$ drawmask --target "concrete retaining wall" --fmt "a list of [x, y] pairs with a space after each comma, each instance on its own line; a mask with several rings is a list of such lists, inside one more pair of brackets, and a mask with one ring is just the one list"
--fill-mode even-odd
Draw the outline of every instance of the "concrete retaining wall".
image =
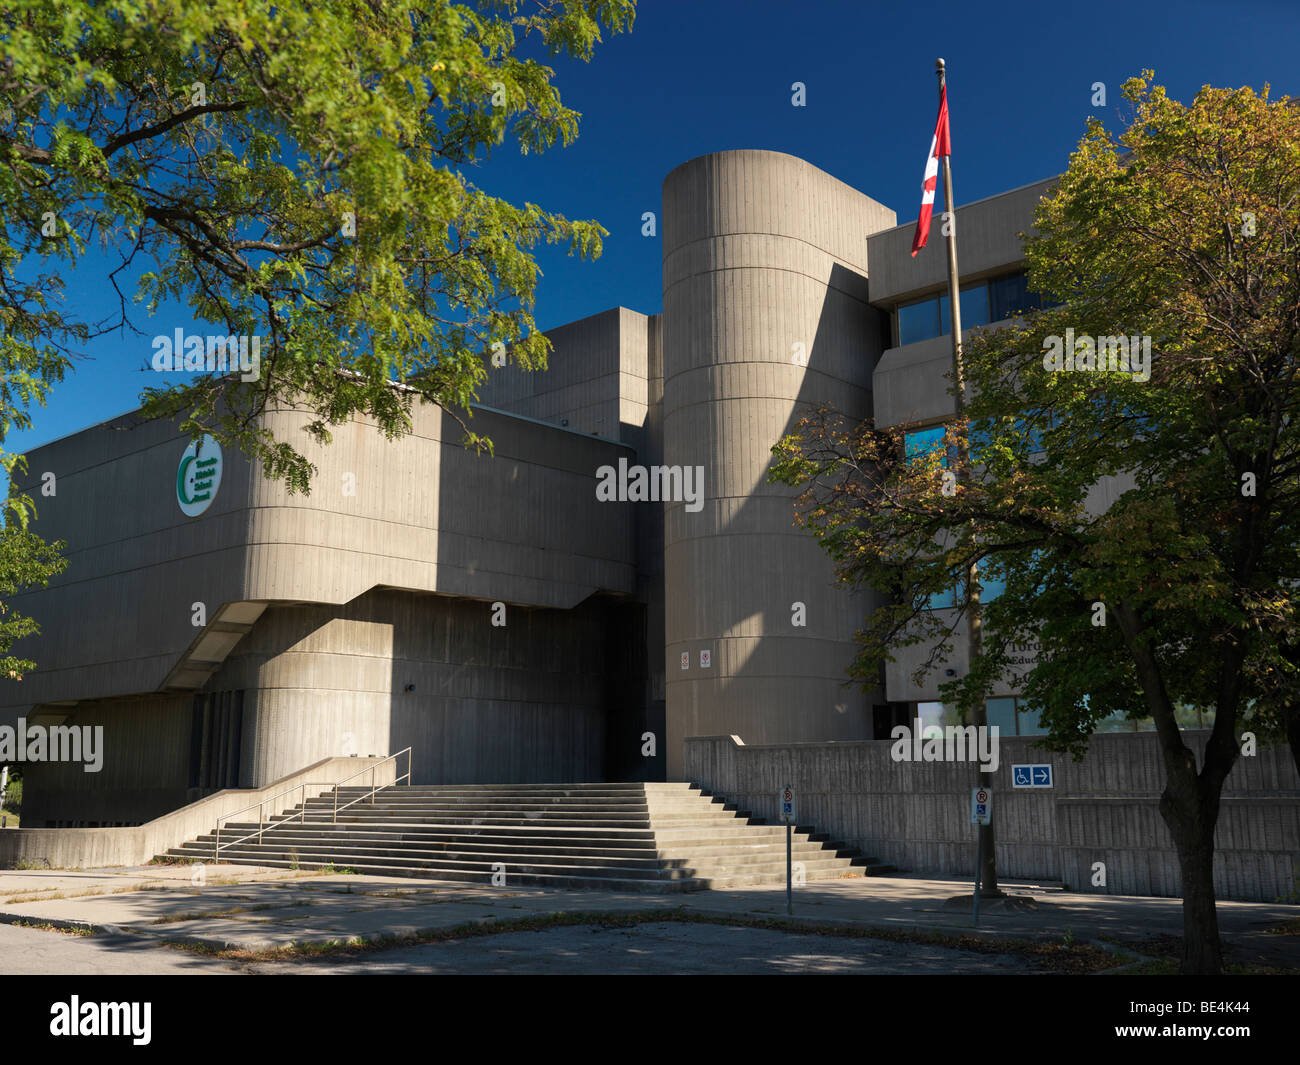
[[[999, 876], [1062, 881], [1075, 891], [1180, 897], [1180, 877], [1173, 841], [1157, 809], [1165, 775], [1155, 733], [1093, 736], [1087, 756], [1080, 762], [1036, 748], [1030, 738], [1002, 739], [994, 791]], [[815, 826], [874, 856], [914, 872], [973, 873], [976, 837], [969, 821], [969, 789], [977, 782], [971, 763], [892, 761], [889, 740], [747, 746], [736, 736], [691, 737], [684, 742], [685, 778], [774, 821], [777, 791], [788, 782], [796, 788], [799, 824]], [[1281, 746], [1238, 761], [1226, 783], [1216, 837], [1215, 887], [1219, 898], [1272, 902], [1300, 887], [1300, 783], [1289, 750]], [[1013, 763], [1052, 763], [1055, 788], [1016, 791], [1010, 784]], [[1106, 886], [1093, 887], [1090, 872], [1095, 862], [1106, 863]], [[1187, 732], [1184, 737], [1199, 756], [1209, 732]]]
[[[259, 789], [226, 789], [139, 826], [110, 828], [42, 829], [17, 828], [0, 831], [0, 869], [13, 869], [21, 863], [58, 868], [90, 868], [139, 865], [164, 852], [213, 829], [220, 818], [304, 784], [307, 798], [322, 794], [329, 786], [383, 760], [379, 758], [333, 757], [318, 762]], [[303, 792], [293, 792], [267, 804], [264, 816], [269, 817], [295, 806], [302, 798]], [[392, 761], [376, 768], [375, 778], [381, 784], [393, 782], [397, 774], [407, 770], [404, 757], [398, 770]], [[256, 820], [256, 811], [240, 817], [239, 821]], [[371, 777], [365, 776], [353, 783], [369, 785]]]

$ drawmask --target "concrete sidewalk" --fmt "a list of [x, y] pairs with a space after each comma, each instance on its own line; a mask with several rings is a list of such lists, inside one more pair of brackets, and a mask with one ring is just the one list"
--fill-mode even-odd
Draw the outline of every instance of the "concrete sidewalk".
[[[195, 884], [193, 866], [148, 866], [113, 870], [0, 872], [0, 921], [76, 928], [256, 952], [305, 943], [377, 939], [551, 914], [685, 911], [715, 917], [786, 918], [784, 886], [663, 895], [500, 887], [346, 874], [295, 873], [244, 866], [207, 866], [202, 872], [203, 884]], [[1071, 893], [1043, 883], [1003, 882], [1010, 899], [996, 905], [982, 903], [979, 929], [973, 928], [969, 906], [970, 882], [953, 878], [896, 876], [818, 881], [795, 889], [794, 923], [940, 932], [999, 938], [1071, 938], [1097, 944], [1103, 936], [1136, 946], [1160, 937], [1182, 937], [1181, 900]], [[1282, 934], [1267, 931], [1300, 919], [1300, 905], [1219, 902], [1218, 912], [1229, 961], [1300, 969], [1300, 933]], [[949, 902], [964, 893], [965, 903]]]

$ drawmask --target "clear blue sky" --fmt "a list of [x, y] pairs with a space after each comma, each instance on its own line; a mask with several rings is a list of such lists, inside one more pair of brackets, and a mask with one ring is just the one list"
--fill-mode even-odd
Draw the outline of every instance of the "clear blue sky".
[[[674, 166], [701, 153], [737, 148], [771, 149], [798, 155], [894, 209], [902, 223], [916, 218], [925, 158], [936, 115], [935, 56], [948, 60], [955, 199], [960, 204], [1059, 173], [1094, 112], [1114, 131], [1128, 125], [1119, 91], [1123, 80], [1149, 67], [1174, 98], [1188, 102], [1200, 86], [1272, 88], [1272, 96], [1300, 96], [1300, 8], [1294, 0], [1026, 2], [875, 3], [868, 0], [642, 0], [633, 32], [604, 42], [589, 65], [556, 61], [556, 80], [565, 102], [583, 114], [580, 136], [573, 146], [526, 158], [504, 146], [472, 179], [494, 195], [531, 201], [574, 218], [595, 218], [609, 230], [602, 258], [586, 265], [547, 249], [535, 315], [543, 330], [621, 304], [648, 314], [661, 309], [661, 245], [641, 236], [641, 213], [660, 210], [661, 181]], [[6, 447], [22, 451], [133, 409], [152, 375], [144, 372], [152, 335], [190, 324], [187, 310], [161, 310], [152, 323], [138, 305], [131, 316], [147, 337], [129, 333], [98, 338], [45, 408], [33, 411], [33, 431], [11, 437]], [[117, 261], [89, 255], [68, 279], [68, 304], [86, 319], [104, 318], [116, 310], [104, 275]], [[791, 107], [791, 84], [807, 85], [807, 107]], [[1091, 106], [1092, 83], [1107, 86], [1107, 108]]]

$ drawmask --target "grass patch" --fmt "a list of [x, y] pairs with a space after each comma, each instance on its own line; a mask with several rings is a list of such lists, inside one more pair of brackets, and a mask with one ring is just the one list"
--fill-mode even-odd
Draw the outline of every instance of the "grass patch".
[[160, 925], [211, 918], [226, 917], [241, 913], [248, 912], [247, 907], [237, 906], [224, 910], [185, 913], [163, 916], [148, 923], [152, 925]]
[[170, 887], [167, 883], [162, 881], [149, 881], [139, 884], [129, 885], [108, 891], [102, 888], [97, 888], [84, 890], [60, 891], [56, 889], [40, 889], [36, 891], [7, 897], [3, 900], [4, 904], [18, 904], [28, 902], [61, 900], [105, 895], [109, 893], [113, 895], [140, 891], [159, 890]]
[[17, 926], [37, 930], [46, 931], [81, 937], [86, 937], [96, 935], [92, 929], [83, 927], [70, 927], [57, 925], [46, 922], [17, 921], [12, 923]]
[[79, 892], [66, 892], [53, 889], [45, 889], [41, 891], [5, 898], [5, 904], [15, 904], [36, 901], [48, 901], [91, 896], [102, 895], [106, 893], [103, 889], [95, 889]]
[[51, 899], [64, 898], [68, 895], [59, 892], [55, 889], [42, 889], [35, 892], [30, 892], [7, 897], [3, 900], [4, 904], [14, 904]]
[[629, 928], [648, 923], [674, 922], [737, 926], [846, 939], [871, 939], [936, 946], [984, 955], [1007, 954], [1023, 957], [1043, 971], [1070, 973], [1099, 973], [1138, 960], [1096, 946], [1020, 939], [988, 939], [975, 936], [878, 928], [857, 928], [749, 916], [700, 914], [680, 908], [629, 912], [568, 912], [472, 922], [452, 927], [398, 936], [385, 936], [370, 940], [353, 939], [291, 944], [265, 951], [225, 949], [169, 941], [168, 946], [192, 950], [229, 960], [248, 962], [292, 961], [328, 957], [350, 957], [397, 948], [510, 933], [589, 925], [601, 928]]

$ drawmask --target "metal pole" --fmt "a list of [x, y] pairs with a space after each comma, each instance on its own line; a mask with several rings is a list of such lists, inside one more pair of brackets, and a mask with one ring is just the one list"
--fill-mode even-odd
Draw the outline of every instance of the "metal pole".
[[973, 900], [973, 923], [977, 928], [979, 919], [979, 905], [984, 837], [982, 824], [977, 824], [977, 859], [975, 875], [975, 882]]
[[258, 843], [261, 844], [263, 840], [263, 811], [264, 801], [259, 803], [258, 811], [259, 815]]
[[787, 820], [786, 847], [787, 889], [787, 914], [792, 916], [792, 825]]
[[[966, 385], [962, 344], [958, 261], [955, 244], [956, 240], [955, 202], [951, 175], [950, 156], [944, 154], [942, 161], [945, 202], [948, 224], [947, 257], [955, 405], [955, 417], [959, 420], [965, 416]], [[967, 617], [968, 637], [968, 670], [973, 667], [981, 652], [982, 640], [982, 615], [977, 566], [973, 560], [967, 567], [966, 578], [968, 609]], [[992, 820], [988, 825], [979, 824], [981, 862], [985, 853], [984, 846], [987, 841], [987, 854], [991, 864], [994, 857]], [[970, 479], [969, 449], [963, 444], [958, 450], [956, 477], [959, 483]], [[984, 700], [972, 707], [972, 724], [977, 728], [987, 728], [987, 714]], [[940, 57], [936, 62], [940, 101], [944, 99], [946, 87], [946, 63]], [[983, 787], [991, 789], [994, 777], [977, 769], [976, 783]], [[995, 873], [990, 879], [996, 891]]]

